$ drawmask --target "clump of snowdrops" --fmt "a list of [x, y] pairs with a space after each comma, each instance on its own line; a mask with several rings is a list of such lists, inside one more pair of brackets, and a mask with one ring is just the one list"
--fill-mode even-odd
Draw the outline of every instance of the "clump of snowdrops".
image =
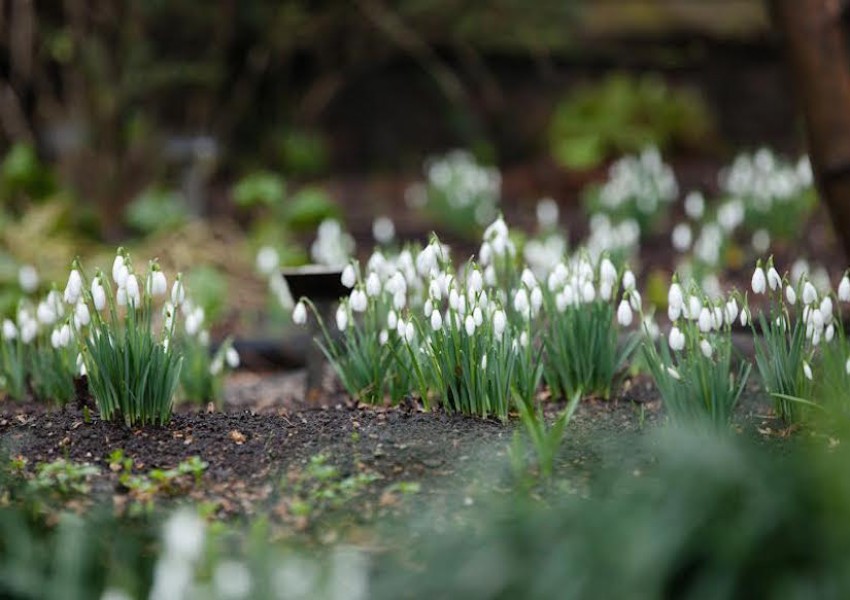
[[[734, 293], [718, 299], [709, 298], [695, 283], [684, 288], [675, 277], [668, 292], [668, 316], [672, 324], [668, 336], [655, 342], [647, 335], [642, 347], [646, 363], [655, 381], [671, 419], [675, 422], [695, 426], [708, 426], [720, 429], [727, 427], [749, 377], [751, 366], [746, 360], [739, 360], [735, 370], [732, 339], [732, 326], [740, 312], [738, 295]], [[746, 306], [742, 314], [748, 315]]]
[[166, 423], [170, 418], [173, 399], [179, 383], [182, 357], [172, 342], [179, 309], [185, 299], [185, 291], [179, 274], [171, 289], [170, 300], [164, 300], [168, 294], [167, 281], [156, 260], [149, 263], [147, 273], [138, 272], [125, 249], [119, 249], [112, 266], [111, 278], [99, 270], [89, 280], [78, 259], [74, 261], [63, 296], [63, 301], [73, 309], [75, 317], [86, 316], [74, 322], [70, 332], [81, 357], [81, 367], [87, 376], [90, 391], [104, 420], [121, 420], [129, 426], [151, 423]]

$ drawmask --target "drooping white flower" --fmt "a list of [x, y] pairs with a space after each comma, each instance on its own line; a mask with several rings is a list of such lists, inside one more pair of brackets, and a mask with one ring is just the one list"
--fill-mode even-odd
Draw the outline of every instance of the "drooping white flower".
[[532, 310], [535, 314], [539, 311], [541, 307], [543, 302], [543, 298], [542, 291], [540, 287], [534, 287], [531, 291], [530, 298], [530, 302]]
[[845, 274], [842, 278], [839, 284], [838, 289], [838, 297], [840, 301], [846, 302], [850, 302], [850, 278]]
[[807, 361], [806, 363], [804, 360], [803, 365], [803, 371], [806, 378], [810, 380], [813, 380], [813, 374], [810, 366]]
[[375, 297], [379, 295], [381, 291], [381, 284], [380, 279], [377, 273], [371, 272], [368, 276], [366, 282], [366, 293], [371, 297]]
[[342, 272], [341, 277], [341, 282], [345, 287], [350, 289], [353, 288], [356, 283], [356, 273], [353, 265], [350, 263], [345, 266]]
[[87, 371], [83, 357], [82, 353], [78, 353], [76, 360], [76, 364], [79, 375], [83, 377], [87, 375]]
[[19, 284], [24, 292], [31, 293], [37, 289], [39, 284], [39, 278], [37, 270], [31, 265], [23, 265], [18, 272], [18, 278]]
[[493, 315], [493, 324], [494, 332], [497, 337], [501, 338], [506, 328], [507, 324], [507, 318], [505, 312], [498, 308]]
[[710, 343], [706, 339], [702, 339], [700, 343], [700, 349], [703, 355], [707, 358], [711, 358], [712, 354], [713, 354], [713, 350]]
[[687, 194], [684, 202], [685, 208], [685, 212], [690, 219], [697, 220], [701, 219], [704, 213], [705, 205], [705, 201], [702, 193], [698, 191], [692, 191]]
[[670, 349], [674, 351], [680, 351], [684, 348], [685, 344], [685, 336], [678, 328], [674, 326], [671, 330], [669, 335], [668, 342]]
[[596, 295], [596, 291], [593, 285], [590, 281], [586, 281], [582, 284], [581, 291], [581, 298], [584, 303], [590, 303], [594, 301]]
[[631, 308], [636, 312], [640, 312], [642, 308], [642, 298], [640, 293], [636, 289], [632, 289], [628, 297]]
[[240, 361], [240, 357], [236, 349], [231, 346], [226, 349], [225, 355], [225, 361], [228, 366], [232, 369], [238, 368]]
[[712, 315], [708, 308], [704, 307], [699, 313], [698, 321], [698, 325], [699, 329], [702, 333], [707, 333], [711, 331], [712, 327]]
[[600, 266], [600, 281], [609, 284], [611, 287], [616, 282], [617, 276], [617, 272], [612, 262], [607, 257], [602, 259]]
[[472, 312], [472, 316], [475, 323], [476, 327], [480, 327], [483, 323], [483, 313], [480, 307], [476, 306]]
[[88, 306], [85, 302], [79, 301], [78, 302], [75, 307], [74, 323], [77, 329], [88, 325], [91, 319]]
[[405, 325], [404, 334], [404, 338], [405, 342], [409, 344], [413, 342], [415, 334], [415, 330], [414, 325], [412, 321], [408, 321]]
[[138, 281], [135, 275], [130, 274], [126, 277], [125, 286], [127, 297], [127, 302], [131, 307], [135, 307], [139, 306], [140, 300], [140, 293]]
[[70, 273], [68, 281], [65, 288], [63, 298], [66, 303], [72, 305], [76, 304], [80, 297], [82, 290], [82, 281], [80, 273], [77, 269], [72, 269]]
[[149, 275], [147, 282], [147, 293], [153, 297], [164, 296], [167, 292], [167, 282], [165, 274], [159, 270], [154, 270]]
[[634, 273], [630, 270], [626, 270], [623, 275], [622, 281], [622, 285], [624, 290], [629, 291], [635, 290], [636, 286], [636, 279]]
[[269, 276], [276, 271], [280, 263], [279, 255], [276, 249], [267, 245], [259, 249], [256, 259], [256, 263], [257, 269], [262, 275]]
[[482, 291], [483, 287], [483, 277], [480, 271], [477, 268], [472, 270], [469, 276], [467, 284], [468, 288], [472, 293], [476, 294]]
[[178, 278], [172, 286], [171, 295], [171, 301], [176, 307], [180, 307], [183, 303], [185, 299], [185, 289], [181, 280], [178, 275]]
[[684, 303], [684, 296], [680, 285], [676, 282], [672, 283], [668, 292], [668, 306], [681, 311]]
[[536, 277], [530, 269], [524, 268], [521, 275], [521, 281], [523, 285], [530, 289], [535, 287], [538, 285]]
[[389, 244], [395, 238], [395, 226], [393, 222], [389, 217], [383, 216], [379, 216], [373, 221], [372, 230], [374, 239], [380, 244]]
[[835, 327], [832, 323], [827, 326], [825, 331], [824, 338], [828, 343], [832, 341], [834, 337], [835, 331]]
[[780, 288], [782, 284], [782, 280], [779, 274], [775, 268], [772, 265], [768, 270], [767, 275], [767, 279], [769, 288], [774, 291]]
[[3, 320], [2, 329], [2, 335], [5, 340], [10, 341], [16, 339], [18, 335], [17, 327], [15, 325], [13, 321], [7, 318]]
[[702, 310], [702, 303], [697, 296], [691, 295], [688, 300], [688, 310], [685, 314], [686, 317], [691, 320], [697, 320]]
[[71, 332], [70, 327], [66, 322], [59, 330], [58, 342], [61, 347], [67, 347], [70, 342], [71, 338]]
[[439, 310], [433, 310], [430, 317], [430, 322], [432, 330], [436, 332], [442, 329], [443, 324], [443, 320]]
[[365, 312], [368, 306], [368, 300], [366, 294], [363, 290], [358, 288], [352, 291], [350, 297], [350, 304], [352, 311], [359, 313]]
[[671, 236], [672, 245], [677, 252], [686, 252], [690, 247], [692, 242], [693, 236], [690, 226], [686, 223], [679, 223], [673, 230]]
[[761, 294], [765, 292], [766, 288], [766, 276], [764, 271], [761, 267], [757, 267], [754, 272], [752, 276], [751, 285], [752, 289], [755, 294]]
[[786, 298], [788, 302], [792, 306], [796, 304], [797, 296], [795, 289], [790, 284], [786, 286], [785, 292]]
[[530, 304], [528, 294], [525, 288], [520, 288], [516, 293], [513, 300], [513, 308], [519, 313], [523, 315], [528, 315], [530, 308]]
[[802, 295], [804, 304], [809, 305], [813, 304], [817, 299], [817, 292], [815, 288], [810, 281], [806, 281], [803, 288], [803, 293]]
[[299, 301], [295, 306], [293, 310], [292, 317], [293, 323], [297, 325], [302, 325], [306, 324], [308, 318], [306, 306], [303, 301]]
[[123, 287], [124, 281], [128, 273], [123, 255], [117, 254], [114, 260], [112, 268], [112, 274], [114, 282], [120, 287]]
[[738, 306], [737, 302], [735, 298], [731, 298], [726, 304], [725, 309], [725, 318], [728, 324], [733, 324], [736, 319], [738, 315]]
[[823, 316], [824, 323], [827, 324], [831, 323], [833, 316], [833, 302], [831, 297], [828, 295], [822, 299], [820, 306], [820, 311]]
[[381, 346], [385, 346], [389, 339], [389, 335], [388, 330], [384, 329], [379, 333], [379, 342]]
[[394, 310], [390, 310], [387, 316], [387, 325], [388, 329], [395, 330], [398, 325], [398, 318], [397, 314]]
[[523, 331], [520, 336], [519, 340], [520, 342], [520, 346], [524, 348], [528, 347], [529, 341], [529, 337], [527, 332]]
[[667, 366], [666, 369], [667, 373], [674, 379], [678, 381], [682, 378], [681, 377], [679, 373], [675, 368], [671, 366]]
[[741, 326], [746, 327], [750, 320], [749, 309], [745, 306], [741, 311], [740, 318], [740, 322]]
[[465, 325], [465, 330], [468, 336], [472, 336], [474, 334], [476, 327], [475, 321], [472, 315], [467, 315], [464, 325]]
[[336, 319], [337, 328], [341, 331], [345, 331], [348, 326], [348, 314], [345, 305], [341, 304], [337, 309], [335, 317]]
[[617, 310], [617, 319], [619, 324], [624, 327], [627, 327], [631, 325], [633, 319], [633, 315], [632, 310], [627, 300], [623, 299], [620, 303]]
[[119, 307], [123, 307], [127, 305], [127, 292], [125, 287], [119, 287], [116, 292], [116, 303]]

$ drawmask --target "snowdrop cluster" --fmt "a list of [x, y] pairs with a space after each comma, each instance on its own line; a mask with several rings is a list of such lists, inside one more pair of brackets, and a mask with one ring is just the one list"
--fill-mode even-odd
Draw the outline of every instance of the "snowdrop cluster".
[[497, 169], [479, 164], [470, 152], [463, 150], [455, 150], [442, 157], [434, 158], [428, 161], [425, 167], [429, 201], [436, 196], [450, 208], [456, 210], [472, 210], [475, 220], [480, 226], [484, 226], [495, 217], [501, 189], [501, 175]]
[[318, 226], [316, 239], [311, 246], [310, 254], [314, 263], [331, 267], [337, 267], [345, 265], [349, 260], [355, 249], [355, 243], [353, 237], [342, 229], [342, 225], [336, 219], [326, 219]]
[[627, 257], [633, 254], [638, 247], [641, 231], [638, 221], [634, 219], [627, 219], [614, 223], [605, 213], [595, 213], [589, 219], [589, 234], [584, 244], [585, 248], [592, 260], [597, 260], [605, 254], [622, 257]]

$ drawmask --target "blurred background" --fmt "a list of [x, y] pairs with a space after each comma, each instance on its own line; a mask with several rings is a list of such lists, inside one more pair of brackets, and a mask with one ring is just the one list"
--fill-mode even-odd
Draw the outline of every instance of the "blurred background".
[[[780, 43], [761, 0], [535, 0], [492, 0], [484, 4], [443, 0], [357, 0], [350, 2], [223, 0], [212, 4], [186, 0], [67, 0], [63, 2], [0, 0], [0, 283], [0, 311], [9, 312], [17, 300], [22, 266], [34, 266], [41, 290], [63, 277], [71, 258], [78, 253], [103, 262], [117, 244], [130, 245], [141, 258], [157, 256], [167, 268], [187, 271], [194, 294], [224, 328], [254, 327], [277, 302], [266, 275], [279, 265], [337, 261], [352, 251], [364, 256], [375, 242], [424, 240], [432, 229], [470, 254], [486, 220], [501, 211], [512, 226], [533, 228], [539, 199], [553, 198], [554, 216], [576, 241], [589, 233], [580, 198], [588, 183], [604, 180], [611, 160], [655, 146], [687, 185], [710, 193], [717, 188], [717, 171], [739, 151], [767, 146], [794, 159], [804, 153], [802, 132]], [[497, 199], [474, 215], [421, 209], [434, 184], [455, 168], [476, 170], [472, 192]], [[314, 244], [319, 224], [337, 218], [340, 228], [325, 226], [325, 237], [340, 240], [341, 249]]]

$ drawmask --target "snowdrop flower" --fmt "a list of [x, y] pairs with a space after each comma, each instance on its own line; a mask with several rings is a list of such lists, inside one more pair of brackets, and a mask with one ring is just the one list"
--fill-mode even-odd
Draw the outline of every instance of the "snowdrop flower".
[[352, 291], [350, 298], [350, 304], [352, 311], [360, 313], [365, 312], [368, 306], [368, 300], [365, 292], [359, 288]]
[[60, 348], [60, 334], [58, 329], [53, 329], [51, 333], [51, 346], [55, 349]]
[[469, 276], [467, 284], [470, 291], [476, 294], [483, 290], [483, 277], [481, 273], [478, 269], [473, 269]]
[[76, 364], [79, 375], [83, 377], [87, 375], [87, 369], [84, 362], [82, 353], [78, 353], [76, 360]]
[[692, 191], [687, 194], [684, 202], [686, 215], [695, 221], [701, 219], [704, 213], [705, 205], [705, 201], [703, 195], [698, 191]]
[[443, 325], [443, 320], [439, 310], [433, 310], [431, 314], [430, 321], [431, 326], [432, 330], [436, 332], [441, 330]]
[[449, 292], [449, 307], [453, 310], [457, 311], [459, 309], [460, 301], [460, 297], [456, 289], [452, 288]]
[[831, 342], [834, 337], [835, 332], [835, 328], [834, 324], [829, 324], [825, 331], [824, 338], [828, 343]]
[[623, 275], [622, 282], [623, 289], [627, 291], [631, 291], [635, 289], [636, 285], [636, 281], [634, 273], [630, 270], [626, 270]]
[[617, 310], [617, 319], [619, 324], [624, 327], [627, 327], [631, 325], [633, 318], [632, 310], [628, 302], [624, 298], [620, 303]]
[[679, 380], [681, 379], [679, 372], [673, 367], [669, 365], [666, 369], [667, 373], [674, 379], [678, 381]]
[[379, 344], [382, 346], [386, 345], [389, 339], [389, 335], [388, 330], [384, 329], [380, 331], [379, 338]]
[[236, 600], [248, 598], [252, 587], [252, 579], [249, 569], [242, 563], [230, 560], [226, 560], [219, 563], [215, 568], [213, 575], [213, 585], [216, 591], [216, 597], [225, 600]]
[[810, 380], [813, 380], [813, 376], [811, 368], [808, 362], [803, 361], [803, 369], [805, 377]]
[[185, 299], [185, 289], [183, 285], [181, 277], [179, 275], [172, 286], [171, 295], [171, 302], [177, 307], [181, 306]]
[[673, 247], [679, 252], [685, 252], [690, 248], [693, 237], [691, 229], [689, 225], [685, 223], [680, 223], [673, 229], [671, 237]]
[[782, 284], [782, 280], [775, 268], [772, 265], [768, 270], [767, 275], [767, 279], [769, 287], [772, 291], [774, 291], [780, 288]]
[[771, 241], [769, 232], [764, 229], [759, 229], [753, 233], [751, 240], [751, 245], [757, 254], [764, 254], [769, 250]]
[[194, 337], [200, 330], [203, 324], [204, 318], [204, 311], [199, 307], [191, 311], [186, 317], [184, 325], [187, 335]]
[[157, 269], [150, 273], [146, 285], [146, 292], [153, 297], [164, 296], [167, 292], [167, 282], [165, 274], [161, 271]]
[[217, 376], [222, 371], [224, 364], [222, 359], [220, 356], [216, 356], [211, 363], [209, 369], [209, 373], [213, 376]]
[[344, 304], [340, 304], [340, 305], [337, 309], [335, 317], [336, 319], [337, 328], [341, 331], [345, 331], [348, 326], [348, 314], [346, 308]]
[[56, 315], [48, 303], [43, 301], [39, 303], [36, 312], [36, 317], [41, 324], [49, 326], [53, 324], [57, 318]]
[[674, 351], [680, 351], [684, 348], [685, 344], [685, 336], [678, 328], [674, 326], [671, 330], [669, 335], [668, 342], [670, 349]]
[[303, 301], [299, 301], [295, 306], [293, 310], [292, 317], [293, 323], [297, 325], [302, 325], [306, 324], [308, 318], [306, 306]]
[[59, 329], [58, 342], [61, 347], [67, 347], [70, 342], [71, 338], [71, 333], [70, 326], [66, 323]]
[[737, 302], [735, 298], [731, 298], [726, 304], [725, 311], [725, 317], [726, 321], [730, 324], [734, 323], [738, 315], [738, 307]]
[[832, 298], [827, 295], [822, 299], [820, 306], [820, 311], [823, 316], [823, 320], [825, 324], [829, 324], [833, 318], [833, 305]]
[[279, 255], [276, 249], [267, 245], [259, 249], [256, 259], [256, 265], [259, 272], [265, 276], [269, 276], [276, 271], [279, 265]]
[[468, 315], [465, 320], [465, 330], [468, 336], [472, 336], [474, 334], [476, 327], [475, 321], [472, 315]]
[[668, 292], [668, 306], [680, 310], [682, 309], [684, 303], [684, 299], [682, 290], [680, 285], [676, 282], [672, 283]]
[[396, 310], [400, 310], [404, 308], [406, 304], [406, 294], [402, 291], [397, 291], [393, 296], [393, 306]]
[[542, 305], [543, 301], [543, 297], [542, 292], [540, 287], [534, 287], [531, 291], [530, 298], [530, 302], [532, 310], [535, 314], [539, 311]]
[[688, 310], [685, 315], [688, 319], [693, 320], [697, 320], [702, 310], [702, 304], [699, 298], [693, 295], [688, 298]]
[[740, 322], [741, 326], [746, 327], [750, 320], [749, 309], [745, 306], [741, 311], [740, 318]]
[[803, 300], [804, 304], [809, 305], [813, 304], [817, 299], [817, 292], [815, 288], [810, 281], [806, 281], [804, 285], [803, 292]]
[[78, 329], [89, 324], [91, 319], [89, 310], [87, 305], [85, 302], [79, 301], [75, 307], [74, 323], [76, 328]]
[[480, 327], [483, 323], [483, 313], [480, 307], [476, 306], [472, 314], [473, 319], [476, 327]]
[[487, 285], [491, 287], [495, 286], [497, 282], [495, 267], [491, 264], [486, 267], [484, 271], [484, 280]]
[[711, 331], [712, 327], [712, 317], [711, 313], [708, 308], [701, 308], [703, 309], [699, 312], [698, 325], [699, 328], [702, 333], [707, 333]]
[[539, 201], [536, 208], [537, 221], [541, 228], [546, 229], [550, 229], [554, 227], [558, 224], [559, 212], [558, 206], [552, 198], [544, 198]]
[[116, 292], [116, 303], [119, 307], [123, 307], [127, 305], [127, 292], [125, 287], [119, 287]]
[[100, 276], [96, 276], [92, 281], [91, 288], [92, 301], [96, 310], [101, 312], [106, 306], [106, 294], [100, 280]]
[[585, 281], [581, 289], [581, 294], [582, 300], [586, 303], [591, 303], [595, 298], [595, 289], [593, 285], [590, 281]]
[[519, 313], [526, 316], [530, 310], [530, 306], [528, 294], [525, 288], [520, 288], [516, 293], [513, 300], [514, 309]]
[[23, 291], [27, 293], [32, 293], [37, 289], [39, 282], [39, 277], [35, 268], [31, 265], [23, 265], [18, 272], [18, 278], [19, 284]]
[[524, 330], [521, 334], [519, 339], [521, 347], [525, 348], [528, 346], [529, 342], [529, 337], [527, 332], [525, 331]]
[[390, 310], [387, 316], [387, 325], [389, 329], [394, 330], [398, 327], [398, 318], [397, 314], [394, 310]]
[[495, 311], [493, 315], [493, 322], [494, 332], [497, 337], [501, 338], [506, 328], [507, 324], [507, 318], [505, 312], [500, 309]]
[[82, 281], [80, 273], [76, 268], [71, 270], [67, 284], [64, 293], [64, 301], [68, 304], [76, 304], [80, 297], [82, 290]]
[[395, 226], [392, 220], [385, 216], [380, 216], [373, 221], [372, 230], [374, 239], [380, 244], [389, 244], [395, 237]]
[[530, 289], [537, 287], [538, 283], [536, 278], [531, 269], [525, 268], [521, 275], [521, 281], [523, 285]]
[[405, 325], [403, 339], [404, 337], [405, 342], [409, 344], [413, 342], [415, 333], [415, 329], [412, 321], [408, 321]]
[[350, 289], [353, 288], [356, 283], [356, 273], [353, 266], [350, 262], [343, 270], [341, 276], [341, 282], [345, 287]]
[[18, 335], [17, 329], [14, 323], [9, 319], [4, 319], [2, 326], [2, 334], [4, 339], [10, 341], [16, 339]]
[[371, 272], [367, 278], [366, 285], [366, 291], [367, 295], [371, 297], [375, 297], [379, 295], [381, 291], [381, 284], [379, 276], [375, 272]]
[[845, 274], [842, 278], [838, 287], [838, 300], [845, 302], [850, 302], [850, 278]]
[[845, 370], [846, 374], [850, 375], [850, 358], [848, 358], [845, 364]]
[[225, 361], [230, 369], [235, 369], [239, 367], [240, 361], [240, 357], [236, 349], [231, 346], [226, 349], [225, 355]]
[[629, 303], [632, 309], [637, 312], [640, 312], [642, 308], [642, 298], [640, 293], [634, 288], [629, 294], [628, 299], [629, 299]]
[[612, 285], [614, 284], [617, 278], [617, 272], [612, 262], [606, 257], [601, 261], [600, 268], [600, 281]]
[[751, 285], [752, 289], [755, 294], [761, 294], [765, 292], [766, 288], [766, 276], [764, 270], [759, 266], [757, 266], [752, 276]]
[[123, 287], [126, 278], [129, 272], [125, 264], [125, 260], [122, 254], [119, 253], [114, 260], [112, 268], [112, 275], [115, 282], [119, 287]]
[[786, 287], [785, 293], [788, 303], [793, 306], [796, 302], [797, 298], [796, 292], [793, 287], [789, 283]]
[[700, 343], [700, 349], [703, 355], [707, 358], [711, 358], [713, 350], [708, 340], [704, 339]]
[[128, 304], [133, 307], [137, 307], [140, 301], [140, 292], [137, 278], [132, 274], [127, 276], [125, 283], [125, 287]]

